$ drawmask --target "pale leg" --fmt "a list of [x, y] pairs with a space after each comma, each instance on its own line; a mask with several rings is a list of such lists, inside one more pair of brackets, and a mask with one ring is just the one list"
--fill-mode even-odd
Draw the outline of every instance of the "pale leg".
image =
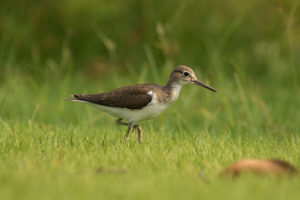
[[129, 140], [129, 136], [131, 129], [133, 125], [132, 121], [131, 123], [130, 121], [128, 124], [128, 129], [124, 139], [125, 139], [126, 142], [130, 141]]
[[137, 131], [138, 137], [138, 142], [141, 143], [142, 143], [142, 134], [143, 136], [142, 130], [139, 125], [135, 125], [134, 127]]

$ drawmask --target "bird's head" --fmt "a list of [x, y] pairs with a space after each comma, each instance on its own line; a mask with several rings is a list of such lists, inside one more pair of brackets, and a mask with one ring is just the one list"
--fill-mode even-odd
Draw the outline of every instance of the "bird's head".
[[175, 68], [170, 75], [169, 82], [171, 82], [173, 84], [183, 85], [188, 84], [193, 84], [201, 86], [210, 90], [216, 92], [216, 90], [208, 85], [198, 80], [193, 70], [190, 68], [186, 66], [181, 65], [176, 67]]

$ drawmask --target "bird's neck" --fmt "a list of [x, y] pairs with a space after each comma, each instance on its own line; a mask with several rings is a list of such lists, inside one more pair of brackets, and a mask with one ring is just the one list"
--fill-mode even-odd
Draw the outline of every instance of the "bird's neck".
[[172, 102], [176, 100], [179, 96], [182, 86], [183, 85], [175, 81], [169, 80], [165, 87], [164, 88], [167, 93], [168, 93], [169, 97], [169, 101]]

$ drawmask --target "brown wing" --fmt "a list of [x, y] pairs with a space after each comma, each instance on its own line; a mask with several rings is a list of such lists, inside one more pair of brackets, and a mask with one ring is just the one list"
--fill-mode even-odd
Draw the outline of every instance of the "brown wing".
[[139, 109], [144, 107], [151, 102], [153, 96], [146, 93], [150, 91], [154, 88], [153, 87], [152, 85], [136, 85], [134, 86], [128, 86], [116, 89], [106, 93], [96, 94], [76, 95], [72, 95], [75, 99], [92, 103], [105, 106], [124, 108], [133, 109]]

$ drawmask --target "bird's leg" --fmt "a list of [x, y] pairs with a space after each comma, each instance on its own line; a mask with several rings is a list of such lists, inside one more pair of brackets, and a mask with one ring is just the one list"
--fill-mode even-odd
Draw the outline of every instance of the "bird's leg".
[[117, 124], [126, 126], [130, 125], [128, 123], [122, 122], [122, 118], [119, 118], [116, 122]]
[[137, 129], [139, 125], [137, 125], [137, 124], [133, 126], [133, 129], [136, 136], [138, 135], [138, 130]]
[[128, 128], [127, 132], [125, 136], [125, 141], [127, 141], [128, 143], [129, 139], [129, 135], [132, 127], [132, 125], [134, 129], [135, 130], [137, 129], [135, 128], [139, 125], [134, 125], [134, 127], [133, 124], [134, 123], [128, 123], [122, 122], [122, 118], [120, 118], [115, 122], [120, 125], [128, 126]]
[[137, 125], [137, 129], [136, 127], [138, 134], [138, 142], [141, 143], [142, 143], [142, 134], [143, 136], [142, 130], [139, 125]]
[[133, 125], [132, 121], [131, 123], [130, 121], [128, 124], [128, 129], [124, 139], [125, 139], [126, 142], [130, 141], [129, 140], [129, 136], [131, 129]]
[[133, 126], [133, 128], [136, 134], [137, 134], [139, 144], [140, 143], [142, 143], [142, 131], [139, 125], [137, 124]]

